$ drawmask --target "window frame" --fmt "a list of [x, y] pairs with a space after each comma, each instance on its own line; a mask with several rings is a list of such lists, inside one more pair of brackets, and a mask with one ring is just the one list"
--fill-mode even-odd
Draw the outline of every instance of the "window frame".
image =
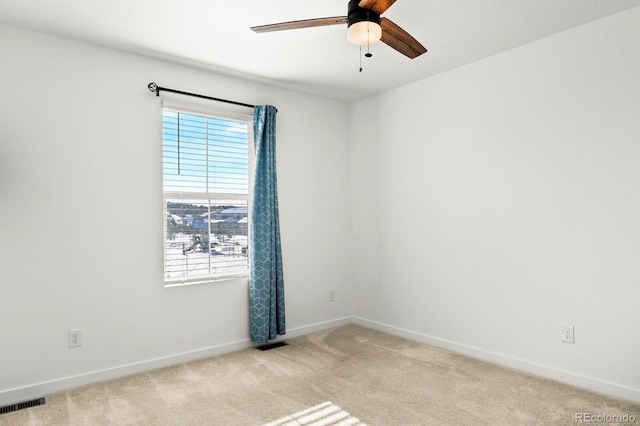
[[[164, 112], [168, 111], [201, 116], [209, 118], [247, 123], [247, 157], [248, 164], [247, 179], [248, 183], [247, 194], [211, 193], [176, 191], [164, 191], [164, 172], [162, 178], [163, 256], [163, 280], [165, 288], [214, 283], [224, 281], [249, 278], [250, 272], [250, 259], [247, 259], [247, 267], [241, 271], [223, 272], [190, 276], [175, 277], [171, 278], [167, 277], [167, 200], [191, 199], [204, 200], [215, 202], [227, 200], [232, 201], [246, 201], [247, 209], [247, 256], [249, 256], [249, 240], [252, 226], [250, 218], [252, 206], [253, 185], [255, 169], [254, 134], [253, 123], [253, 112], [238, 111], [234, 108], [217, 108], [199, 103], [177, 102], [171, 99], [163, 99], [161, 115], [161, 129], [164, 125]], [[161, 166], [164, 171], [164, 130], [161, 135], [162, 146]]]

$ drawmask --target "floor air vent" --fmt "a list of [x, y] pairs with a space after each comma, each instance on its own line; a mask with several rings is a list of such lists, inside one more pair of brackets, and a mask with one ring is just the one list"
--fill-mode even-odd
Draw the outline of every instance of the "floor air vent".
[[39, 398], [37, 399], [31, 400], [0, 407], [0, 415], [20, 410], [45, 404], [45, 398]]
[[262, 351], [265, 351], [273, 349], [280, 347], [286, 346], [289, 344], [283, 341], [279, 341], [281, 342], [270, 343], [272, 344], [267, 344], [260, 346], [259, 346], [256, 348]]

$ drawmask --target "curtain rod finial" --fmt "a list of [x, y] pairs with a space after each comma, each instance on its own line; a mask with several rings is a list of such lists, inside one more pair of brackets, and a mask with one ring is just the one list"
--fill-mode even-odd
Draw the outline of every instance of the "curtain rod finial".
[[159, 97], [159, 89], [158, 85], [154, 82], [150, 82], [152, 83], [149, 83], [148, 87], [151, 92], [155, 92], [157, 97], [158, 95]]

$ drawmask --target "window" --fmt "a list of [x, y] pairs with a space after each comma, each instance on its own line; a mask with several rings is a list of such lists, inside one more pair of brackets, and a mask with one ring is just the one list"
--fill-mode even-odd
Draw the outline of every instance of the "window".
[[175, 285], [204, 282], [234, 276], [248, 275], [249, 175], [250, 122], [233, 120], [163, 109], [163, 185], [165, 222], [164, 243], [164, 276], [166, 285]]

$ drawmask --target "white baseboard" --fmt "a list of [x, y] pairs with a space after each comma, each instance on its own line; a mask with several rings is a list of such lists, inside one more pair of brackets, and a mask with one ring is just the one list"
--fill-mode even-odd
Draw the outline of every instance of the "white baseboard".
[[351, 316], [341, 318], [298, 327], [287, 330], [287, 334], [278, 338], [274, 341], [285, 340], [289, 338], [297, 337], [315, 332], [350, 324], [354, 323], [353, 317]]
[[353, 323], [384, 332], [455, 352], [496, 364], [525, 372], [599, 393], [609, 395], [636, 403], [640, 402], [640, 389], [635, 389], [580, 375], [570, 372], [546, 366], [461, 344], [378, 322], [354, 316]]
[[[0, 407], [45, 396], [49, 394], [96, 383], [156, 369], [245, 349], [258, 346], [248, 338], [237, 341], [214, 346], [202, 349], [144, 361], [59, 379], [38, 383], [18, 388], [11, 389], [0, 392]], [[352, 317], [345, 317], [339, 319], [288, 329], [286, 335], [280, 336], [274, 342], [352, 323]]]
[[[507, 367], [600, 393], [616, 397], [637, 403], [640, 402], [640, 390], [627, 387], [579, 375], [573, 373], [457, 343], [359, 317], [345, 317], [339, 319], [292, 328], [284, 335], [274, 341], [279, 341], [323, 330], [353, 323], [448, 350]], [[245, 349], [256, 345], [249, 338], [198, 350], [111, 368], [7, 390], [0, 392], [0, 406], [8, 405], [41, 397], [53, 393], [147, 371]]]

